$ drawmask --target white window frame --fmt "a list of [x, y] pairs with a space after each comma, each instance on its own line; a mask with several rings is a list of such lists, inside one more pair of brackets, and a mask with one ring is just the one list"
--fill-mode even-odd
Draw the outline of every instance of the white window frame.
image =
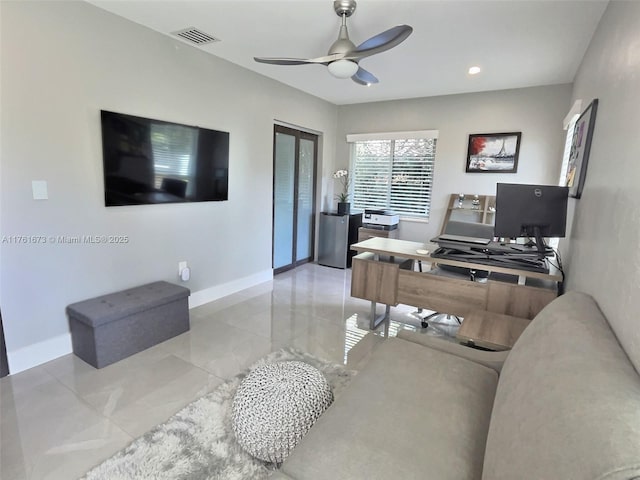
[[[388, 132], [357, 134], [350, 134], [346, 136], [347, 142], [351, 143], [350, 162], [350, 171], [355, 175], [356, 143], [370, 141], [390, 141], [418, 139], [434, 140], [437, 146], [438, 130], [422, 130], [420, 131]], [[433, 186], [433, 172], [432, 172], [426, 198], [425, 212], [421, 214], [416, 212], [406, 212], [395, 210], [400, 214], [402, 219], [422, 221], [428, 221], [431, 208], [431, 193]], [[391, 202], [391, 193], [392, 185], [389, 183], [386, 202], [388, 209]], [[392, 179], [393, 158], [392, 154], [388, 167], [387, 176]], [[356, 180], [354, 175], [351, 182], [350, 193], [355, 204], [354, 187]], [[435, 165], [435, 155], [437, 155], [437, 148], [431, 163], [432, 169]]]

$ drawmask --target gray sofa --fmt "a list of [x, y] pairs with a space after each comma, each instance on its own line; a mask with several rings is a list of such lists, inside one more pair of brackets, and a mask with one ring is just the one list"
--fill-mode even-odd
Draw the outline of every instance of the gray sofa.
[[483, 352], [417, 333], [403, 332], [399, 338], [386, 340], [374, 351], [368, 364], [320, 418], [272, 478], [308, 480], [366, 479], [501, 480], [640, 479], [640, 378], [593, 299], [581, 293], [568, 293], [554, 301], [538, 314], [510, 352]]

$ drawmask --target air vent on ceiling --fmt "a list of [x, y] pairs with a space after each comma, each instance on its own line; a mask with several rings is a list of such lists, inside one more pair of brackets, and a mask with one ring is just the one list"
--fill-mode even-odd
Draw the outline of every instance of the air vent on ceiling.
[[196, 45], [201, 45], [215, 42], [219, 42], [220, 40], [208, 34], [201, 31], [194, 27], [190, 27], [179, 31], [173, 32], [173, 34], [186, 40]]

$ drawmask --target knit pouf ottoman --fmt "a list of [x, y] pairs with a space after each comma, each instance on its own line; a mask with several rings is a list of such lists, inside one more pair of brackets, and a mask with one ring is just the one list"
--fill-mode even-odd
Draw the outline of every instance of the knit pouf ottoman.
[[232, 404], [232, 422], [237, 441], [250, 455], [263, 461], [281, 464], [319, 417], [333, 401], [333, 394], [326, 380], [320, 371], [305, 363], [297, 361], [284, 361], [261, 365], [252, 371], [242, 382], [238, 388]]

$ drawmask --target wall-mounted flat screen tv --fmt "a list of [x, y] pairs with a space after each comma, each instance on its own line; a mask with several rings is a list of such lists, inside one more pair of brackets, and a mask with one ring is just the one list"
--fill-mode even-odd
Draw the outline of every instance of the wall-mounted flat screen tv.
[[102, 110], [101, 114], [105, 199], [105, 206], [113, 206], [189, 202], [223, 201], [228, 199], [229, 133]]

